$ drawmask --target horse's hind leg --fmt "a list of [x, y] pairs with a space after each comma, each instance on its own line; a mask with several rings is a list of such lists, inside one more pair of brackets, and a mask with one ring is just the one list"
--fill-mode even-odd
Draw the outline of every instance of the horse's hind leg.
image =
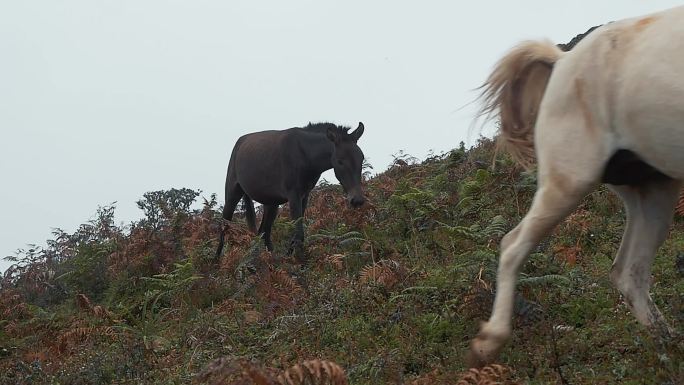
[[226, 192], [225, 203], [222, 215], [225, 220], [231, 221], [235, 210], [240, 200], [245, 195], [243, 190], [238, 183], [232, 183], [226, 187]]
[[581, 181], [568, 175], [548, 174], [546, 178], [540, 179], [540, 185], [533, 200], [532, 206], [521, 222], [502, 241], [502, 249], [498, 269], [496, 287], [496, 293], [493, 310], [489, 321], [483, 324], [479, 334], [471, 343], [470, 363], [474, 366], [479, 366], [485, 363], [493, 361], [511, 334], [511, 323], [514, 301], [515, 286], [520, 269], [532, 249], [570, 212], [575, 208], [584, 195], [593, 187], [594, 183]]
[[[301, 262], [305, 262], [304, 243], [304, 226], [303, 222], [304, 204], [304, 195], [293, 194], [288, 201], [290, 209], [290, 217], [295, 223], [295, 229], [288, 252], [288, 254], [294, 254], [296, 259], [297, 259]], [[308, 202], [308, 194], [307, 197], [307, 204]]]
[[[222, 214], [223, 218], [227, 221], [231, 221], [238, 203], [243, 196], [244, 192], [238, 183], [232, 183], [229, 179], [227, 182], [225, 191], [226, 195], [224, 208]], [[219, 244], [217, 248], [216, 257], [219, 258], [223, 250], [225, 237], [225, 232], [228, 226], [227, 222], [222, 228], [219, 237]]]
[[661, 336], [671, 335], [672, 330], [649, 295], [651, 266], [657, 250], [666, 238], [672, 221], [674, 210], [682, 182], [675, 180], [667, 180], [649, 183], [641, 186], [610, 186], [613, 190], [617, 192], [624, 202], [627, 214], [627, 223], [619, 250], [613, 264], [610, 275], [611, 280], [624, 296], [625, 301], [632, 311], [639, 322], [654, 330]]
[[278, 205], [263, 205], [264, 210], [262, 220], [258, 232], [263, 238], [266, 246], [269, 251], [273, 251], [273, 245], [271, 239], [271, 232], [273, 224], [277, 216], [278, 212]]

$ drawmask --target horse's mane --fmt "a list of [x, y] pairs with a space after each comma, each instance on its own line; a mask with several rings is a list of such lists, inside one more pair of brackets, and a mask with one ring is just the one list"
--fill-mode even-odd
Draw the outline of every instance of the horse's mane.
[[327, 122], [310, 123], [306, 126], [301, 129], [311, 132], [320, 133], [325, 134], [328, 129], [334, 130], [342, 134], [347, 134], [351, 127], [343, 126], [339, 126], [333, 123]]
[[565, 51], [569, 51], [582, 40], [588, 35], [596, 29], [602, 26], [603, 25], [598, 25], [596, 26], [590, 28], [590, 29], [583, 33], [578, 35], [573, 38], [567, 43], [564, 44], [562, 43], [556, 45], [562, 50]]

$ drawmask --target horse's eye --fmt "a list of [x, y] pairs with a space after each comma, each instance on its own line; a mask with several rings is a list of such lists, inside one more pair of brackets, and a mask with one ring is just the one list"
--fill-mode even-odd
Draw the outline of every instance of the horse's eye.
[[339, 159], [336, 160], [338, 165], [341, 166], [343, 166], [343, 161]]

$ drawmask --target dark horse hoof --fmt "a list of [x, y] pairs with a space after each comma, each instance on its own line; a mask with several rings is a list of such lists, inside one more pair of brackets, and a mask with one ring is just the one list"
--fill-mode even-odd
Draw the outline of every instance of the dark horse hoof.
[[297, 262], [301, 263], [305, 263], [307, 259], [303, 243], [301, 240], [296, 239], [291, 242], [289, 247], [287, 251], [287, 256], [293, 256]]

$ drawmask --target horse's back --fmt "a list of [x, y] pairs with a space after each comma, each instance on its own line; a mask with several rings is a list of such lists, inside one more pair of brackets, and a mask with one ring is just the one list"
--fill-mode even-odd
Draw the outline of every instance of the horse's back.
[[[592, 140], [604, 139], [611, 149], [628, 149], [637, 153], [648, 163], [669, 176], [684, 180], [684, 82], [684, 7], [677, 7], [666, 11], [610, 23], [595, 30], [556, 63], [543, 103], [547, 114], [559, 117], [566, 116], [568, 110], [574, 110], [584, 126], [595, 125], [594, 134], [601, 133]], [[593, 127], [584, 127], [590, 131]]]

